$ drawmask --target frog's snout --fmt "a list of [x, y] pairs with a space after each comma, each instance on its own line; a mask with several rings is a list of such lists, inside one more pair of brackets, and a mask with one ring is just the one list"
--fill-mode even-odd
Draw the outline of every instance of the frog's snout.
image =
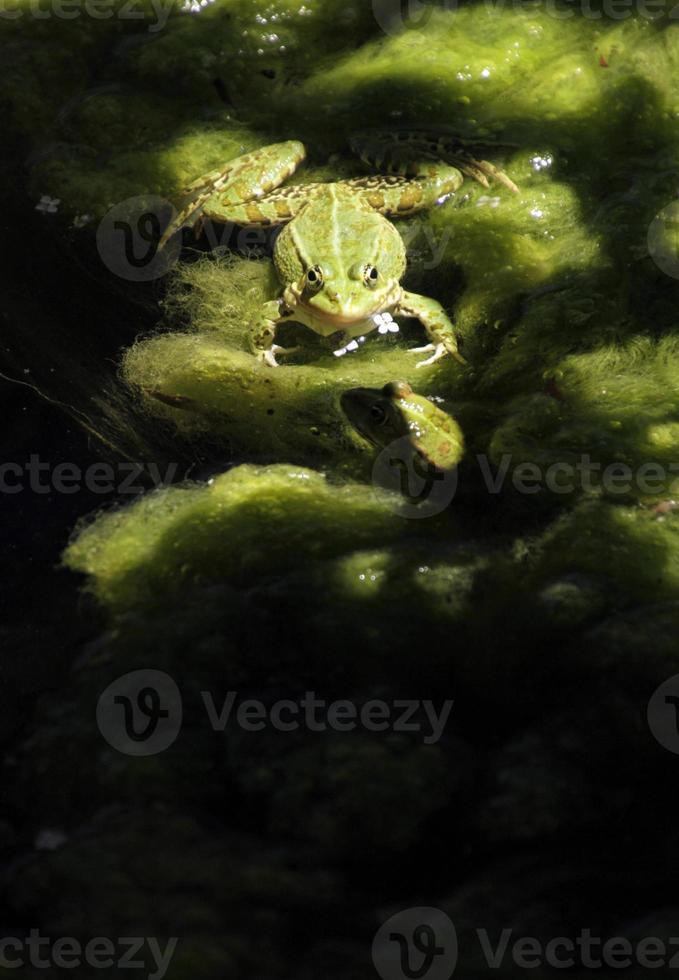
[[323, 302], [325, 306], [333, 316], [340, 317], [344, 317], [351, 320], [360, 318], [362, 312], [360, 303], [361, 297], [358, 291], [343, 292], [326, 284], [323, 294]]

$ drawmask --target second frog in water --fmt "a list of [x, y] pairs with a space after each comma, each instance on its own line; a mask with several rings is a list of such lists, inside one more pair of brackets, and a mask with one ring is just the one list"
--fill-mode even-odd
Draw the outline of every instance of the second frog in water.
[[413, 453], [428, 465], [440, 470], [450, 470], [456, 466], [464, 454], [464, 440], [462, 432], [456, 420], [433, 403], [429, 398], [416, 394], [406, 381], [391, 381], [381, 389], [367, 388], [352, 388], [341, 395], [341, 406], [346, 416], [357, 431], [370, 442], [380, 448], [385, 448], [398, 440], [406, 438]]

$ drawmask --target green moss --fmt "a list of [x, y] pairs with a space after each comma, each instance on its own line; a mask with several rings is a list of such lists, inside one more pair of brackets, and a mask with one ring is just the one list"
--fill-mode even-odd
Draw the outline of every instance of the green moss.
[[[189, 322], [193, 332], [163, 334], [141, 341], [124, 356], [123, 375], [130, 385], [142, 393], [147, 412], [172, 422], [178, 434], [188, 440], [198, 437], [220, 442], [236, 456], [257, 459], [286, 458], [297, 462], [334, 461], [356, 471], [373, 456], [347, 423], [338, 403], [342, 392], [355, 385], [380, 386], [393, 377], [412, 376], [414, 357], [390, 337], [369, 335], [360, 356], [333, 357], [331, 346], [303, 326], [279, 330], [282, 345], [302, 345], [295, 368], [282, 365], [275, 370], [257, 363], [249, 348], [249, 327], [256, 319], [262, 303], [276, 293], [277, 285], [270, 261], [205, 260], [182, 267], [168, 302], [168, 312], [173, 321]], [[421, 372], [425, 393], [439, 367]], [[443, 370], [455, 378], [462, 372], [457, 364], [448, 363]], [[423, 341], [421, 328], [413, 326], [411, 333]], [[159, 397], [179, 398], [175, 405], [160, 401]]]
[[[28, 21], [11, 22], [17, 38], [16, 67], [22, 74], [6, 80], [7, 94], [23, 127], [37, 138], [43, 116], [54, 141], [62, 144], [63, 168], [54, 160], [37, 165], [35, 189], [61, 197], [67, 210], [83, 213], [81, 193], [91, 213], [99, 215], [129, 190], [119, 182], [127, 163], [139, 193], [155, 191], [169, 197], [176, 195], [183, 182], [233, 155], [222, 135], [247, 125], [269, 140], [294, 136], [309, 141], [312, 152], [322, 156], [345, 148], [346, 135], [360, 127], [384, 124], [384, 102], [391, 106], [388, 122], [441, 124], [474, 136], [500, 135], [538, 150], [562, 153], [557, 165], [571, 178], [585, 164], [591, 169], [582, 189], [592, 191], [592, 181], [604, 182], [599, 162], [619, 150], [622, 162], [663, 140], [670, 158], [675, 158], [677, 140], [671, 120], [677, 98], [667, 84], [677, 61], [676, 33], [639, 16], [615, 23], [573, 16], [561, 19], [542, 9], [495, 9], [470, 5], [452, 13], [433, 9], [416, 30], [394, 30], [367, 5], [326, 0], [313, 6], [285, 0], [269, 3], [263, 13], [253, 0], [219, 0], [194, 15], [172, 8], [168, 21], [147, 2], [144, 22], [126, 21], [116, 15], [104, 22], [83, 16], [72, 22], [54, 20], [50, 58], [64, 68], [63, 29], [73, 23], [84, 53], [98, 52], [134, 86], [134, 90], [79, 92], [80, 105], [54, 117], [44, 113], [29, 72], [59, 78], [58, 71], [35, 61], [39, 53], [20, 47]], [[187, 173], [172, 149], [199, 120], [208, 140], [193, 145]], [[526, 174], [525, 160], [517, 159], [508, 166], [517, 179]], [[332, 112], [333, 128], [318, 126], [318, 118]], [[121, 35], [131, 35], [135, 43], [114, 48]], [[96, 178], [98, 171], [108, 180], [108, 196]], [[68, 181], [69, 165], [74, 167], [78, 180]], [[598, 63], [601, 54], [609, 58], [607, 70]], [[86, 145], [95, 153], [88, 159], [81, 156]]]
[[80, 532], [64, 555], [68, 567], [93, 575], [98, 598], [123, 608], [129, 605], [163, 603], [193, 585], [231, 579], [242, 584], [259, 579], [264, 565], [270, 574], [287, 567], [292, 553], [296, 562], [332, 555], [396, 534], [403, 522], [358, 485], [332, 486], [319, 473], [283, 464], [266, 467], [239, 466], [201, 486], [172, 487], [148, 495], [129, 508], [106, 514]]
[[539, 464], [542, 473], [557, 462], [579, 469], [571, 483], [577, 492], [599, 486], [613, 499], [640, 499], [648, 503], [674, 496], [677, 491], [677, 461], [679, 450], [679, 428], [674, 420], [679, 372], [676, 366], [679, 347], [673, 335], [654, 340], [640, 337], [626, 343], [610, 343], [588, 353], [566, 356], [550, 371], [544, 372], [544, 394], [518, 397], [508, 402], [506, 418], [493, 434], [489, 452], [497, 464], [506, 453], [515, 467], [527, 461]]
[[542, 555], [537, 567], [539, 576], [575, 571], [597, 574], [615, 582], [619, 604], [657, 601], [675, 596], [679, 581], [679, 522], [671, 515], [664, 518], [644, 509], [610, 505], [602, 501], [592, 500], [585, 502], [555, 522], [539, 543]]
[[[423, 340], [420, 326], [408, 321], [397, 339], [369, 336], [359, 352], [338, 359], [313, 332], [290, 324], [281, 329], [281, 343], [301, 348], [274, 372], [254, 362], [247, 336], [262, 304], [281, 288], [254, 234], [244, 244], [255, 249], [251, 257], [195, 257], [179, 265], [168, 283], [163, 331], [143, 338], [125, 353], [122, 374], [152, 426], [161, 424], [182, 445], [228, 460], [308, 466], [330, 472], [335, 480], [370, 480], [372, 453], [354, 433], [338, 406], [344, 389], [405, 377], [423, 393], [440, 397], [461, 423], [469, 450], [452, 512], [483, 512], [489, 501], [474, 472], [478, 452], [509, 473], [500, 498], [524, 516], [531, 500], [508, 487], [523, 464], [577, 466], [586, 457], [596, 465], [590, 488], [577, 479], [570, 493], [541, 485], [536, 511], [545, 522], [553, 506], [569, 508], [574, 498], [602, 491], [614, 503], [654, 504], [674, 494], [672, 467], [677, 448], [675, 312], [679, 291], [647, 258], [647, 224], [675, 192], [667, 175], [679, 157], [679, 141], [673, 121], [679, 99], [673, 80], [679, 53], [678, 29], [640, 16], [620, 19], [552, 15], [542, 10], [466, 5], [453, 12], [431, 8], [415, 30], [377, 24], [359, 5], [317, 4], [311, 13], [286, 0], [261, 11], [256, 3], [221, 0], [195, 15], [175, 15], [158, 38], [125, 46], [120, 60], [134, 89], [100, 89], [76, 98], [57, 123], [64, 142], [40, 164], [41, 190], [62, 197], [69, 208], [98, 215], [117, 199], [148, 191], [175, 198], [191, 178], [246, 150], [275, 139], [297, 137], [308, 140], [312, 164], [298, 179], [330, 179], [356, 171], [343, 148], [347, 134], [360, 127], [417, 121], [480, 137], [512, 140], [497, 156], [521, 188], [518, 195], [468, 182], [454, 199], [399, 226], [410, 250], [406, 286], [441, 300], [453, 314], [469, 368], [446, 361], [417, 373], [407, 348]], [[260, 471], [279, 485], [280, 471], [242, 469], [218, 478], [212, 488], [187, 487], [151, 496], [150, 502], [105, 518], [80, 534], [69, 550], [69, 563], [95, 576], [98, 593], [120, 607], [137, 591], [148, 598], [151, 580], [168, 583], [178, 576], [165, 540], [181, 539], [190, 583], [234, 574], [226, 558], [214, 563], [208, 540], [186, 545], [182, 527], [214, 520], [218, 486], [226, 488], [235, 514], [254, 496], [270, 503], [276, 493], [260, 494]], [[310, 531], [282, 483], [280, 506], [291, 507], [285, 530], [334, 551], [332, 528], [342, 524], [343, 493], [350, 494], [376, 519], [373, 540], [386, 569], [393, 564], [392, 523], [366, 490], [334, 487], [315, 472], [308, 477], [319, 490], [325, 520]], [[562, 575], [602, 573], [598, 545], [591, 561], [539, 572], [545, 610], [567, 607], [564, 622], [582, 622], [598, 604], [561, 587]], [[645, 540], [655, 555], [672, 553], [673, 545], [650, 511], [640, 510], [634, 535], [623, 535], [621, 548]], [[252, 526], [243, 531], [253, 575], [287, 569], [283, 554], [269, 567]], [[627, 489], [600, 476], [613, 463], [632, 470]], [[341, 549], [348, 568], [367, 540], [362, 531]], [[356, 601], [336, 568], [337, 601]], [[665, 468], [662, 480], [648, 479], [647, 463]], [[379, 602], [402, 589], [393, 575]], [[286, 52], [295, 52], [296, 77], [288, 75]], [[332, 109], [332, 131], [317, 122]], [[603, 510], [615, 525], [623, 510]], [[621, 590], [633, 592], [633, 569]], [[424, 538], [433, 538], [430, 526], [417, 529]], [[488, 524], [475, 525], [482, 540]], [[83, 46], [96, 43], [85, 31]], [[335, 47], [327, 46], [331, 23]]]
[[[52, 672], [33, 735], [9, 757], [8, 806], [27, 841], [46, 819], [69, 834], [64, 846], [10, 865], [6, 887], [11, 922], [43, 921], [50, 935], [182, 934], [170, 977], [261, 976], [358, 976], [387, 903], [404, 908], [425, 888], [440, 907], [445, 890], [455, 890], [453, 920], [501, 928], [523, 907], [553, 936], [553, 921], [596, 922], [582, 904], [583, 870], [566, 871], [554, 854], [582, 827], [607, 841], [606, 863], [628, 867], [629, 839], [660, 843], [638, 861], [655, 870], [675, 846], [657, 827], [666, 775], [662, 750], [641, 727], [647, 695], [677, 668], [679, 545], [676, 504], [679, 288], [649, 257], [649, 222], [676, 196], [679, 29], [666, 19], [554, 16], [546, 9], [512, 4], [431, 5], [417, 29], [377, 24], [378, 3], [218, 0], [195, 14], [175, 12], [164, 30], [151, 33], [149, 3], [145, 22], [9, 22], [0, 95], [8, 127], [30, 157], [32, 193], [61, 197], [60, 216], [103, 215], [116, 201], [151, 193], [179, 202], [185, 183], [236, 155], [277, 139], [304, 139], [311, 161], [294, 179], [331, 179], [360, 172], [345, 148], [348, 134], [361, 127], [418, 124], [511, 143], [489, 152], [521, 186], [519, 195], [467, 182], [455, 198], [398, 226], [409, 247], [406, 287], [441, 300], [453, 316], [468, 366], [446, 360], [417, 372], [407, 348], [424, 342], [420, 325], [404, 321], [399, 337], [369, 336], [356, 354], [340, 358], [312, 331], [285, 324], [279, 341], [300, 349], [274, 371], [254, 362], [248, 332], [263, 302], [279, 291], [265, 241], [245, 237], [241, 256], [186, 254], [171, 276], [144, 295], [163, 301], [163, 320], [122, 354], [122, 377], [137, 414], [115, 416], [121, 444], [175, 446], [177, 458], [196, 459], [195, 482], [160, 490], [78, 527], [64, 558], [108, 613], [106, 632], [89, 645], [62, 690]], [[355, 385], [377, 386], [402, 376], [459, 418], [468, 448], [451, 505], [435, 519], [401, 519], [370, 487], [374, 452], [351, 430], [338, 405], [341, 392]], [[439, 744], [423, 745], [422, 738], [210, 729], [200, 693], [251, 692], [268, 704], [312, 689], [329, 698], [453, 698], [453, 713]], [[102, 741], [93, 709], [103, 689], [121, 674], [147, 665], [170, 672], [181, 689], [185, 714], [181, 733], [167, 752], [131, 760]], [[541, 480], [554, 463], [577, 467], [585, 456], [599, 468], [565, 494]], [[508, 472], [499, 493], [485, 487], [476, 454]], [[521, 493], [513, 483], [525, 462], [538, 466], [538, 493]], [[611, 463], [631, 468], [626, 490], [600, 475]], [[530, 855], [498, 870], [497, 857], [519, 841]], [[58, 351], [56, 374], [73, 380], [69, 350]], [[602, 908], [620, 908], [617, 877]], [[96, 255], [91, 225], [77, 244]], [[93, 352], [103, 333], [92, 303]], [[104, 386], [83, 410], [111, 402]], [[61, 336], [43, 337], [48, 362]], [[663, 231], [667, 253], [676, 254], [671, 226]], [[666, 474], [654, 483], [646, 464], [663, 466]], [[369, 878], [371, 893], [358, 899], [356, 884]]]
[[[36, 901], [47, 911], [43, 935], [79, 937], [84, 947], [93, 936], [110, 936], [116, 947], [116, 962], [129, 947], [116, 937], [141, 935], [157, 937], [163, 953], [169, 936], [177, 936], [176, 951], [169, 959], [167, 980], [181, 980], [187, 976], [210, 980], [218, 970], [234, 976], [243, 971], [261, 976], [271, 972], [285, 954], [286, 939], [300, 909], [306, 910], [307, 921], [317, 923], [336, 911], [343, 896], [329, 872], [296, 869], [293, 855], [264, 847], [255, 837], [221, 832], [201, 824], [193, 815], [174, 808], [158, 807], [145, 811], [101, 812], [85, 834], [54, 852], [40, 852], [15, 869], [11, 886], [15, 910], [32, 915]], [[267, 943], [250, 933], [253, 916], [267, 927]], [[139, 948], [137, 960], [145, 961], [148, 973], [155, 972], [149, 947]], [[99, 971], [85, 964], [73, 974], [87, 980]], [[45, 971], [36, 966], [24, 975], [37, 978]], [[73, 903], [61, 904], [64, 893], [75, 897]]]
[[[257, 790], [270, 795], [276, 833], [310, 839], [335, 859], [338, 851], [356, 861], [377, 851], [402, 853], [417, 843], [424, 824], [431, 814], [443, 809], [454, 791], [457, 775], [447, 767], [444, 753], [436, 747], [409, 744], [394, 737], [390, 739], [359, 740], [335, 735], [333, 740], [323, 739], [285, 758], [285, 766], [274, 766]], [[302, 811], [308, 814], [303, 828], [299, 826], [299, 815]], [[249, 779], [252, 788], [257, 774]]]

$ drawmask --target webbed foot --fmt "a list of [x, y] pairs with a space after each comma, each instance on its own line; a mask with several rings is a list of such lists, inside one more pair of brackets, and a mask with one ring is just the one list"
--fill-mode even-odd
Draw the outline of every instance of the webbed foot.
[[467, 363], [463, 356], [457, 350], [453, 351], [449, 350], [444, 343], [440, 342], [436, 344], [431, 343], [421, 347], [408, 349], [408, 353], [424, 353], [430, 351], [434, 352], [431, 357], [418, 362], [414, 367], [418, 368], [432, 364], [448, 354], [450, 354], [460, 363], [466, 365]]
[[284, 348], [275, 344], [269, 348], [258, 352], [256, 356], [257, 360], [271, 367], [276, 367], [280, 366], [276, 359], [276, 355], [283, 355], [283, 356], [297, 352], [300, 347]]

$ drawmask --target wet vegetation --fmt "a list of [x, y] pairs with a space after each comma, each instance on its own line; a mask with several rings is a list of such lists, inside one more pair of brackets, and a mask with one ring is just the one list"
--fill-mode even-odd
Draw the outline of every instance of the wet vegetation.
[[[8, 461], [39, 452], [56, 461], [172, 464], [172, 486], [156, 487], [146, 473], [138, 498], [25, 493], [7, 498], [18, 527], [10, 541], [3, 674], [5, 775], [3, 916], [8, 936], [36, 927], [52, 936], [179, 936], [170, 980], [371, 978], [370, 946], [376, 929], [393, 911], [423, 904], [443, 908], [458, 926], [461, 974], [470, 979], [488, 974], [473, 938], [477, 927], [549, 939], [588, 927], [597, 935], [668, 936], [672, 927], [677, 834], [670, 794], [675, 758], [648, 730], [645, 710], [655, 688], [679, 670], [679, 492], [679, 266], [672, 222], [654, 220], [679, 192], [679, 30], [664, 7], [657, 17], [572, 4], [430, 4], [416, 22], [399, 23], [389, 3], [220, 0], [194, 11], [137, 5], [146, 17], [38, 19], [16, 0], [17, 18], [0, 20], [3, 163], [2, 365]], [[246, 329], [262, 303], [276, 293], [269, 237], [243, 242], [229, 230], [206, 227], [165, 277], [149, 282], [120, 279], [106, 265], [96, 230], [113, 204], [145, 195], [177, 202], [187, 182], [234, 156], [277, 140], [301, 139], [310, 160], [295, 180], [330, 179], [362, 171], [346, 145], [352, 131], [383, 125], [429, 127], [498, 143], [496, 156], [521, 193], [467, 183], [433, 211], [398, 223], [410, 249], [406, 286], [442, 301], [453, 317], [467, 367], [448, 358], [416, 372], [408, 348], [423, 342], [420, 325], [406, 321], [399, 335], [369, 336], [358, 352], [339, 358], [311, 331], [287, 325], [283, 340], [301, 348], [276, 371], [255, 364]], [[370, 485], [374, 455], [339, 409], [343, 390], [401, 377], [438, 400], [461, 423], [467, 447], [451, 505], [433, 518], [409, 521]], [[330, 700], [455, 699], [442, 739], [426, 745], [421, 732], [212, 731], [199, 692], [223, 698], [230, 689], [270, 704], [311, 692]], [[142, 668], [166, 671], [181, 689], [185, 716], [177, 742], [159, 755], [130, 758], [106, 743], [96, 725], [97, 699], [117, 677]], [[497, 977], [525, 975], [507, 960]], [[488, 490], [486, 474], [503, 475], [497, 493]], [[37, 846], [47, 828], [59, 846]]]

